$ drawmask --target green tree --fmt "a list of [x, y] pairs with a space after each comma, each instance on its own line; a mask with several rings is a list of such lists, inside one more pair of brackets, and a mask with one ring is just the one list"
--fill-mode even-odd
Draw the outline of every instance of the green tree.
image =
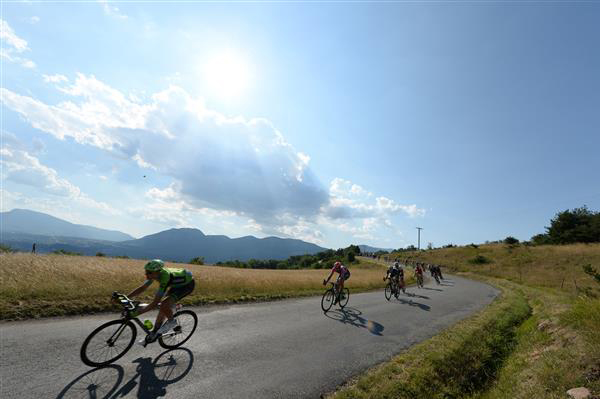
[[510, 245], [514, 245], [519, 243], [519, 240], [511, 236], [508, 236], [502, 241], [506, 244]]
[[202, 265], [204, 265], [204, 257], [195, 257], [189, 261], [189, 264]]

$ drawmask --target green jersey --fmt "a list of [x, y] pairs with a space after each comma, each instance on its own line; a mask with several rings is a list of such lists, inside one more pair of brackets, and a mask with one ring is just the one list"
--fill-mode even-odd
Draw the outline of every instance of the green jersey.
[[[162, 297], [166, 292], [168, 288], [176, 288], [184, 286], [192, 281], [193, 277], [191, 272], [185, 269], [164, 268], [159, 271], [160, 275], [158, 280], [159, 284], [159, 288], [156, 293], [156, 295]], [[147, 280], [144, 285], [151, 285], [153, 280]]]

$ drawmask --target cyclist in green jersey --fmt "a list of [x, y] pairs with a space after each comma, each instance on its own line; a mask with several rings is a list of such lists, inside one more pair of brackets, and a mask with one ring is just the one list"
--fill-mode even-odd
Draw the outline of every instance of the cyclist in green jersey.
[[[173, 311], [177, 301], [190, 294], [193, 290], [195, 286], [195, 282], [190, 271], [183, 269], [165, 268], [163, 260], [155, 259], [145, 265], [145, 271], [147, 279], [144, 284], [137, 288], [127, 296], [131, 298], [143, 292], [155, 281], [159, 281], [159, 287], [153, 300], [149, 305], [144, 308], [137, 311], [137, 316], [154, 309], [160, 305], [159, 312], [157, 316], [153, 331], [149, 336], [149, 340], [153, 341], [158, 334], [164, 334], [177, 325], [173, 317]], [[162, 325], [166, 317], [167, 322]], [[167, 297], [161, 301], [165, 296]]]

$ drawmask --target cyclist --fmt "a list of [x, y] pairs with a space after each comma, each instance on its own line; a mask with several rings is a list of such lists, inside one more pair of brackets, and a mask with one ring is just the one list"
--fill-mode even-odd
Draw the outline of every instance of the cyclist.
[[[127, 296], [131, 298], [138, 295], [143, 292], [151, 285], [154, 280], [159, 282], [159, 287], [152, 302], [147, 306], [137, 311], [132, 315], [136, 317], [153, 309], [160, 306], [153, 330], [141, 343], [145, 341], [152, 342], [159, 334], [163, 334], [174, 328], [177, 324], [173, 316], [173, 311], [177, 301], [190, 294], [193, 290], [195, 286], [195, 282], [190, 271], [183, 269], [165, 268], [163, 260], [157, 259], [147, 262], [144, 268], [147, 279], [144, 284], [137, 288]], [[161, 298], [166, 297], [161, 303]], [[166, 317], [167, 321], [163, 324]]]
[[[350, 275], [350, 272], [347, 267], [340, 262], [336, 261], [327, 279], [323, 280], [323, 285], [327, 284], [335, 272], [339, 273], [335, 284], [338, 288], [338, 292], [343, 293], [344, 283], [345, 280], [349, 279]], [[337, 301], [337, 297], [334, 301], [334, 305]]]
[[439, 265], [435, 265], [434, 264], [435, 272], [439, 277], [442, 281], [443, 279], [442, 273], [441, 271], [441, 267]]
[[400, 289], [400, 285], [399, 280], [400, 272], [399, 263], [396, 261], [392, 266], [391, 264], [387, 270], [385, 278], [384, 276], [384, 281], [389, 278], [395, 285], [394, 293], [397, 298], [398, 296], [398, 290]]
[[418, 280], [420, 277], [421, 284], [422, 286], [423, 276], [423, 267], [422, 269], [421, 263], [417, 262], [415, 268], [415, 276]]

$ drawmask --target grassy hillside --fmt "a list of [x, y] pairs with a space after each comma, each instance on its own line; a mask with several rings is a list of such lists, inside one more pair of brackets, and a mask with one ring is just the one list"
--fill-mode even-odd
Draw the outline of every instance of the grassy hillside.
[[[600, 269], [600, 244], [575, 244], [566, 246], [512, 247], [497, 244], [463, 248], [451, 248], [413, 253], [411, 259], [444, 265], [446, 274], [450, 271], [488, 282], [500, 288], [504, 292], [493, 304], [472, 317], [461, 322], [435, 337], [413, 347], [352, 381], [331, 396], [338, 398], [467, 398], [490, 399], [517, 398], [565, 398], [567, 389], [584, 386], [592, 392], [592, 397], [599, 397], [600, 389], [600, 286], [582, 271], [582, 265], [592, 264], [596, 269]], [[489, 263], [473, 263], [476, 256], [483, 256]], [[400, 258], [405, 259], [407, 253], [401, 253]]]
[[[37, 255], [25, 253], [0, 253], [0, 319], [18, 319], [45, 316], [85, 313], [112, 309], [109, 299], [112, 291], [128, 293], [141, 284], [145, 278], [143, 268], [145, 261], [141, 260], [78, 256], [52, 255]], [[321, 282], [327, 275], [327, 270], [265, 270], [239, 269], [223, 267], [175, 264], [167, 263], [167, 267], [184, 267], [192, 271], [197, 281], [196, 290], [182, 302], [192, 304], [261, 300], [320, 294], [324, 289]], [[383, 287], [384, 266], [362, 260], [360, 264], [351, 266], [352, 276], [347, 285], [352, 291], [367, 290]], [[145, 298], [150, 300], [156, 288], [150, 287]]]
[[[526, 246], [522, 245], [512, 246], [501, 244], [486, 245], [449, 248], [409, 253], [392, 254], [402, 259], [410, 259], [443, 265], [445, 270], [452, 272], [471, 272], [490, 277], [500, 278], [534, 287], [555, 288], [561, 288], [565, 291], [575, 291], [589, 288], [595, 292], [600, 294], [600, 288], [591, 277], [583, 272], [582, 266], [588, 264], [596, 265], [600, 269], [600, 244], [577, 244], [558, 246], [545, 245], [541, 246]], [[479, 261], [489, 263], [475, 263]]]

